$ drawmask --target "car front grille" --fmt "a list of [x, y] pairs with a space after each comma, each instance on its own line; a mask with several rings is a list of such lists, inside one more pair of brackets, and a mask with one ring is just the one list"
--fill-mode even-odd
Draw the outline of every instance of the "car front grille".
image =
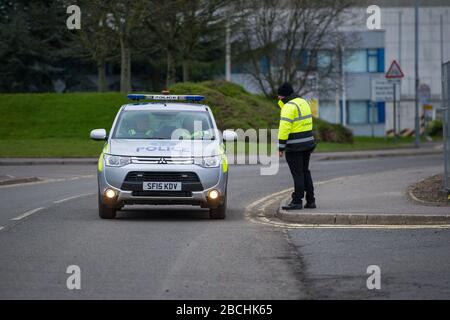
[[[128, 173], [122, 185], [122, 190], [131, 191], [143, 191], [143, 182], [182, 182], [182, 192], [198, 191], [202, 191], [203, 187], [197, 174], [193, 172], [160, 172], [138, 171], [134, 171]], [[160, 192], [169, 193], [174, 191], [157, 191]]]
[[194, 158], [192, 157], [131, 157], [131, 162], [135, 164], [175, 164], [179, 165], [184, 164], [194, 164]]

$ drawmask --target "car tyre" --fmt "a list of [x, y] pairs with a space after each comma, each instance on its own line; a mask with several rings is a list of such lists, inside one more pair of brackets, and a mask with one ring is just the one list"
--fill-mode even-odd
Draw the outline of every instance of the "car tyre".
[[100, 192], [98, 198], [98, 205], [99, 217], [103, 219], [115, 219], [117, 210], [118, 209], [109, 207], [102, 203], [100, 196]]
[[209, 213], [210, 219], [225, 219], [226, 215], [227, 203], [227, 197], [225, 197], [222, 204], [216, 208], [211, 208], [209, 209]]

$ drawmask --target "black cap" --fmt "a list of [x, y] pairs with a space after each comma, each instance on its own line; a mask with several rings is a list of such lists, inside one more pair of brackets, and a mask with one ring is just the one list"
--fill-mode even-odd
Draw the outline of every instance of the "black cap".
[[294, 91], [291, 84], [286, 82], [287, 83], [283, 83], [278, 89], [278, 92], [277, 92], [279, 96], [281, 96], [286, 97], [292, 95]]

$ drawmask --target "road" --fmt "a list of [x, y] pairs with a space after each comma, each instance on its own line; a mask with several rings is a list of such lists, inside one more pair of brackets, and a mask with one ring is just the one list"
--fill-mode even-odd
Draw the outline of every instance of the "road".
[[[209, 221], [206, 211], [191, 207], [128, 207], [114, 221], [100, 220], [97, 215], [95, 166], [38, 166], [0, 167], [0, 175], [25, 176], [39, 176], [47, 181], [0, 188], [0, 299], [291, 299], [307, 299], [450, 298], [450, 231], [446, 229], [414, 229], [282, 228], [254, 223], [245, 217], [246, 207], [260, 198], [290, 187], [290, 177], [286, 164], [282, 163], [279, 174], [275, 176], [261, 176], [257, 166], [230, 166], [228, 215], [225, 221]], [[343, 176], [409, 168], [421, 168], [443, 164], [440, 156], [422, 156], [356, 160], [314, 162], [311, 167], [315, 181], [324, 181]], [[381, 270], [381, 290], [368, 290], [366, 285], [368, 265], [378, 265]], [[68, 290], [66, 268], [75, 264], [81, 268], [81, 290]], [[318, 206], [321, 198], [327, 196], [318, 194]]]

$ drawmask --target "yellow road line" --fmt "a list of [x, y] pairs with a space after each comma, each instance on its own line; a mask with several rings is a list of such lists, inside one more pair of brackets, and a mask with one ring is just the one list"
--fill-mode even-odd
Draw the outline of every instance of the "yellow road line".
[[[276, 202], [280, 201], [290, 193], [294, 189], [290, 188], [266, 196], [255, 201], [248, 205], [245, 210], [245, 218], [249, 221], [267, 226], [288, 229], [449, 229], [450, 225], [347, 225], [313, 224], [304, 224], [285, 222], [280, 220], [270, 219], [266, 216], [266, 208]], [[350, 178], [351, 176], [347, 177], [337, 178], [315, 183], [318, 185]]]

